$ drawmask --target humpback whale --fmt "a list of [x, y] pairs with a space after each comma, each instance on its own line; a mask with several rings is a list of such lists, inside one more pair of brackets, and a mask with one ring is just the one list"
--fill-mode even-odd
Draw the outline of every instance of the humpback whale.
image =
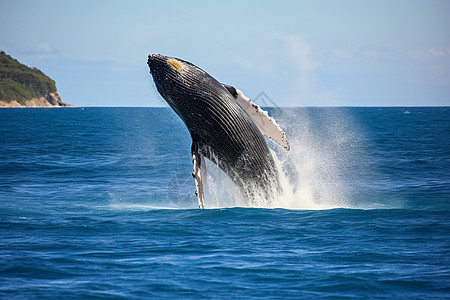
[[268, 136], [289, 151], [289, 143], [285, 134], [276, 121], [235, 87], [219, 82], [203, 70], [191, 63], [180, 59], [156, 54], [148, 55], [147, 62], [157, 90], [169, 105], [185, 124], [192, 138], [191, 152], [193, 164], [193, 176], [195, 181], [196, 193], [200, 208], [204, 208], [205, 202], [206, 169], [205, 158], [209, 159], [228, 175], [238, 188], [244, 199], [250, 202], [258, 196], [262, 196], [269, 200], [281, 191], [278, 172], [271, 152], [265, 140], [263, 135]]

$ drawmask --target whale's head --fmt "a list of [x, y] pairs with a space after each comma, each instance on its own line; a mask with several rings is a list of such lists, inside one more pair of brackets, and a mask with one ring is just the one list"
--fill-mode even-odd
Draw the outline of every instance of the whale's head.
[[189, 62], [176, 58], [165, 56], [158, 54], [153, 54], [148, 56], [148, 65], [158, 91], [169, 104], [176, 104], [184, 98], [185, 94], [194, 91], [194, 89], [198, 87], [199, 83], [209, 76], [207, 73]]
[[154, 81], [158, 91], [166, 100], [166, 101], [170, 101], [170, 96], [175, 96], [177, 92], [181, 89], [186, 81], [186, 74], [191, 67], [190, 63], [178, 59], [157, 54], [153, 54], [148, 56], [148, 65]]
[[211, 102], [211, 95], [215, 95], [224, 93], [228, 93], [223, 86], [207, 73], [191, 63], [177, 58], [169, 57], [157, 54], [148, 55], [148, 65], [158, 91], [161, 95], [177, 114], [183, 119], [188, 115], [195, 114], [200, 107], [204, 107], [206, 102]]

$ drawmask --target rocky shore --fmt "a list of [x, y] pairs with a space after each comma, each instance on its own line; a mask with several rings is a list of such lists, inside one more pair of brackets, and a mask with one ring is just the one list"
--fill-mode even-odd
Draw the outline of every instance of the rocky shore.
[[24, 101], [24, 103], [20, 103], [15, 100], [8, 102], [0, 99], [0, 107], [75, 107], [71, 104], [67, 103], [63, 101], [57, 92], [53, 92], [39, 98], [34, 98]]

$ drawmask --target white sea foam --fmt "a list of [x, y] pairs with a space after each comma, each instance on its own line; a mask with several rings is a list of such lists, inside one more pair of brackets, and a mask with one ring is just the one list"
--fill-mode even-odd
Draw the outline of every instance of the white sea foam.
[[350, 119], [341, 112], [333, 111], [333, 109], [312, 113], [305, 110], [290, 110], [284, 111], [279, 119], [281, 124], [289, 124], [287, 130], [292, 150], [288, 152], [268, 139], [279, 172], [282, 191], [274, 191], [278, 196], [273, 200], [269, 200], [263, 197], [257, 197], [251, 204], [244, 199], [227, 175], [211, 162], [207, 163], [207, 169], [206, 208], [238, 206], [297, 209], [327, 209], [353, 206], [350, 200], [351, 185], [354, 168], [363, 160], [358, 152], [358, 146], [360, 134]]

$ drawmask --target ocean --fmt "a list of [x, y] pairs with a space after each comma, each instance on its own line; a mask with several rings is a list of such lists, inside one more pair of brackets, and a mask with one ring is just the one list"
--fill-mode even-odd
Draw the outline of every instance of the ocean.
[[450, 107], [340, 108], [268, 108], [285, 130], [292, 147], [289, 152], [268, 140], [282, 176], [283, 190], [281, 198], [267, 204], [263, 199], [249, 207], [234, 189], [230, 180], [212, 163], [208, 163], [208, 180], [204, 210], [198, 209], [192, 172], [189, 133], [179, 118], [168, 108], [8, 108], [0, 111], [0, 298], [5, 299], [317, 299], [343, 298], [390, 299], [450, 299]]

